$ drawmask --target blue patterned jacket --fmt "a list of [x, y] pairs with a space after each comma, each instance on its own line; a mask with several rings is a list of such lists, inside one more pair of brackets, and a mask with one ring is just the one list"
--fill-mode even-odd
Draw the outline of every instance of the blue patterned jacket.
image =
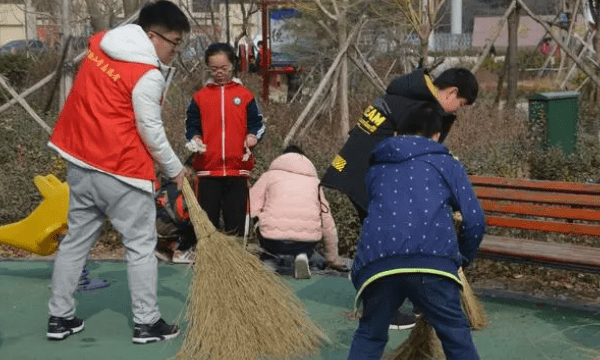
[[[449, 277], [460, 283], [457, 274], [458, 268], [469, 263], [475, 258], [485, 230], [484, 214], [461, 163], [453, 157], [445, 146], [425, 137], [415, 136], [399, 136], [384, 140], [375, 148], [371, 156], [370, 170], [367, 175], [367, 187], [369, 198], [368, 216], [365, 220], [352, 271], [352, 281], [358, 291], [357, 298], [367, 285], [380, 277], [400, 273], [431, 273]], [[458, 237], [454, 227], [452, 215], [454, 211], [461, 211], [463, 220]]]

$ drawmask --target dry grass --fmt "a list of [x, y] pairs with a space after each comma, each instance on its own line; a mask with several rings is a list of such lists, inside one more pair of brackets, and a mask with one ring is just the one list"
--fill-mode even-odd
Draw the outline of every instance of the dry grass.
[[267, 270], [259, 260], [244, 249], [235, 238], [223, 234], [217, 231], [197, 202], [192, 189], [186, 181], [184, 194], [198, 240], [193, 278], [189, 292], [186, 319], [188, 323], [186, 337], [176, 359], [245, 360], [270, 359], [289, 359], [312, 355], [318, 350], [322, 342], [327, 339], [323, 332], [308, 318], [305, 308], [279, 276]]

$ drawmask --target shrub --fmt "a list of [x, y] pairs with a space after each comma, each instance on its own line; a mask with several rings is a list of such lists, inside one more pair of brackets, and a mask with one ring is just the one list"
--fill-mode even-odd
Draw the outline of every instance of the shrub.
[[25, 87], [27, 79], [27, 75], [29, 71], [34, 64], [35, 61], [24, 53], [17, 53], [15, 54], [8, 54], [0, 56], [0, 74], [5, 77], [8, 82], [17, 91], [19, 91]]
[[504, 61], [495, 61], [493, 57], [489, 56], [487, 56], [484, 60], [484, 61], [481, 67], [482, 69], [490, 71], [495, 72], [499, 71], [504, 65]]
[[531, 51], [518, 51], [518, 65], [519, 69], [532, 69], [530, 68], [537, 69], [542, 68], [546, 60], [546, 56], [542, 54], [537, 50]]

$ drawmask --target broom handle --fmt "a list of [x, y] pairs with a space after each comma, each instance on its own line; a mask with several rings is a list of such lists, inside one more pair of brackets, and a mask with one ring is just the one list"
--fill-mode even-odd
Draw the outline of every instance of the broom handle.
[[246, 201], [246, 210], [245, 223], [244, 230], [243, 243], [243, 247], [246, 248], [248, 240], [250, 229], [250, 205], [249, 184], [249, 179], [247, 179], [246, 182], [246, 190], [247, 194]]
[[192, 188], [188, 179], [184, 178], [182, 190], [183, 195], [188, 208], [189, 215], [195, 231], [198, 241], [216, 230], [214, 226], [200, 206], [197, 200], [193, 189]]

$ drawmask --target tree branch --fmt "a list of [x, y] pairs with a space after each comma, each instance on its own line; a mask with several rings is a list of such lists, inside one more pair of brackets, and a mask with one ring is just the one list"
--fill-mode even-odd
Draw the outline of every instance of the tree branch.
[[357, 25], [353, 28], [345, 42], [341, 48], [333, 62], [319, 84], [311, 99], [289, 131], [284, 140], [283, 146], [286, 147], [294, 136], [298, 129], [325, 88], [332, 76], [351, 43], [354, 39], [359, 30], [365, 22], [364, 16]]
[[486, 44], [480, 57], [475, 65], [471, 70], [472, 74], [473, 73], [477, 72], [482, 65], [490, 51], [491, 48], [496, 40], [500, 34], [502, 29], [510, 14], [515, 10], [516, 6], [516, 0], [513, 0], [507, 10], [497, 24], [497, 28], [494, 34], [490, 39], [486, 39]]
[[550, 27], [543, 21], [536, 16], [526, 5], [523, 0], [516, 0], [532, 19], [540, 24], [549, 34], [553, 39], [561, 48], [577, 65], [587, 76], [589, 76], [596, 85], [596, 86], [600, 87], [600, 80], [595, 73], [591, 71], [586, 67], [578, 60], [576, 55], [563, 43], [562, 40], [553, 34]]
[[332, 20], [337, 20], [337, 17], [331, 13], [322, 5], [321, 0], [315, 0], [315, 3], [324, 14]]

